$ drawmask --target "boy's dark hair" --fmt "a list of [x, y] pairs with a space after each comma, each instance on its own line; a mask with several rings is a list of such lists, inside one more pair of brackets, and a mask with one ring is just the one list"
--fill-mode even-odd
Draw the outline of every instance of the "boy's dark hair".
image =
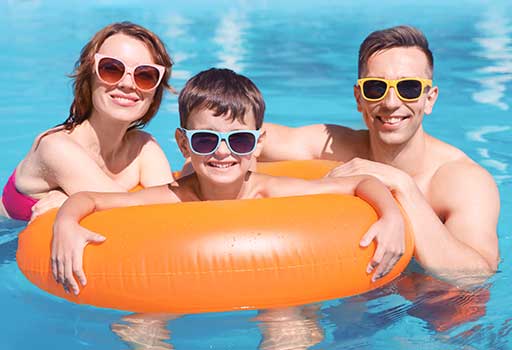
[[362, 78], [366, 72], [368, 59], [377, 52], [383, 50], [398, 47], [418, 47], [426, 56], [429, 64], [430, 72], [430, 78], [432, 77], [434, 65], [434, 61], [432, 53], [429, 47], [428, 41], [423, 33], [419, 30], [410, 26], [398, 26], [373, 32], [369, 35], [366, 38], [360, 46], [358, 65], [358, 77]]
[[263, 121], [265, 105], [261, 92], [259, 90], [251, 80], [244, 76], [240, 75], [229, 69], [212, 68], [201, 72], [189, 79], [185, 86], [180, 93], [178, 101], [179, 105], [180, 121], [181, 127], [185, 128], [190, 115], [195, 109], [200, 108], [209, 109], [214, 111], [216, 116], [224, 115], [228, 116], [234, 120], [244, 121], [245, 114], [251, 109], [254, 115], [257, 129], [261, 128]]

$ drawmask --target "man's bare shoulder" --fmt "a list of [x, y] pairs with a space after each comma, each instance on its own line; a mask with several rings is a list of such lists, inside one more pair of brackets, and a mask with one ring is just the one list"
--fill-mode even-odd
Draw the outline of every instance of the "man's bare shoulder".
[[436, 203], [448, 209], [452, 209], [468, 205], [468, 201], [478, 198], [484, 202], [499, 206], [499, 196], [497, 187], [493, 177], [489, 172], [473, 160], [462, 151], [455, 147], [437, 140], [437, 144], [432, 152], [434, 156], [438, 155], [438, 163], [431, 179], [429, 192], [434, 205], [434, 207]]
[[481, 166], [466, 156], [458, 159], [446, 162], [439, 167], [432, 178], [432, 184], [435, 186], [445, 187], [445, 186], [466, 188], [469, 192], [476, 191], [480, 188], [496, 187], [495, 181], [490, 173]]
[[486, 170], [473, 160], [460, 149], [447, 143], [429, 136], [428, 141], [429, 146], [427, 150], [431, 166], [435, 169], [434, 177], [451, 178], [450, 174], [453, 173], [459, 175], [467, 173], [468, 174], [480, 173], [483, 176], [491, 176]]
[[327, 159], [345, 162], [357, 157], [360, 158], [368, 159], [369, 154], [369, 137], [368, 130], [356, 130], [344, 126], [333, 124], [323, 124], [324, 131], [329, 137], [329, 143], [322, 155], [322, 159]]
[[347, 161], [355, 157], [366, 158], [368, 151], [368, 132], [364, 130], [356, 130], [339, 125], [331, 124], [316, 124], [292, 128], [276, 124], [267, 123], [264, 125], [267, 135], [261, 159], [266, 160], [301, 159], [326, 159], [338, 161]]

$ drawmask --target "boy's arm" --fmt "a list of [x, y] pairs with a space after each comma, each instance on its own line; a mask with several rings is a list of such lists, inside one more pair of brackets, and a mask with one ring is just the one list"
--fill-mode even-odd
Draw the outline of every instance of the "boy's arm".
[[51, 250], [52, 275], [56, 281], [63, 284], [65, 289], [71, 288], [74, 294], [78, 294], [79, 288], [73, 274], [75, 275], [82, 286], [86, 285], [86, 278], [82, 267], [83, 251], [86, 245], [92, 242], [99, 243], [104, 241], [106, 237], [88, 230], [78, 224], [81, 219], [95, 211], [118, 207], [123, 207], [147, 204], [169, 203], [178, 202], [178, 198], [166, 185], [129, 193], [80, 192], [69, 197], [58, 212], [53, 227], [53, 236]]
[[367, 268], [367, 273], [371, 273], [377, 267], [373, 276], [374, 281], [388, 273], [403, 254], [405, 249], [404, 222], [400, 211], [388, 189], [376, 178], [369, 176], [351, 176], [336, 178], [325, 178], [311, 181], [289, 178], [273, 178], [269, 182], [267, 195], [275, 197], [327, 193], [334, 193], [354, 195], [368, 202], [375, 210], [380, 219], [370, 227], [370, 228], [360, 241], [362, 247], [368, 246], [375, 238], [377, 241], [377, 249]]

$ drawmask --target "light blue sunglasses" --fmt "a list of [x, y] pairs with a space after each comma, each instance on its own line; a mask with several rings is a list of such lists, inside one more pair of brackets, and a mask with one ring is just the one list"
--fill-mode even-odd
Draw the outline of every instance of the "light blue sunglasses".
[[189, 130], [182, 128], [179, 129], [184, 132], [187, 138], [192, 152], [195, 154], [204, 156], [214, 154], [219, 147], [222, 141], [224, 140], [229, 150], [233, 153], [240, 156], [247, 155], [255, 151], [260, 134], [260, 130], [238, 130], [227, 132], [219, 132], [211, 130]]

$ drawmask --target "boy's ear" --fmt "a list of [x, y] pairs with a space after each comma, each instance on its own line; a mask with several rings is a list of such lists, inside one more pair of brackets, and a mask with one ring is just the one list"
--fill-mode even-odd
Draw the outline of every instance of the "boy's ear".
[[189, 148], [188, 141], [184, 133], [178, 127], [175, 132], [175, 138], [179, 148], [183, 156], [186, 158], [190, 157], [190, 152]]
[[262, 151], [264, 146], [264, 142], [266, 137], [266, 132], [264, 129], [260, 134], [260, 135], [257, 142], [256, 148], [253, 154], [254, 157], [257, 158], [259, 157]]

